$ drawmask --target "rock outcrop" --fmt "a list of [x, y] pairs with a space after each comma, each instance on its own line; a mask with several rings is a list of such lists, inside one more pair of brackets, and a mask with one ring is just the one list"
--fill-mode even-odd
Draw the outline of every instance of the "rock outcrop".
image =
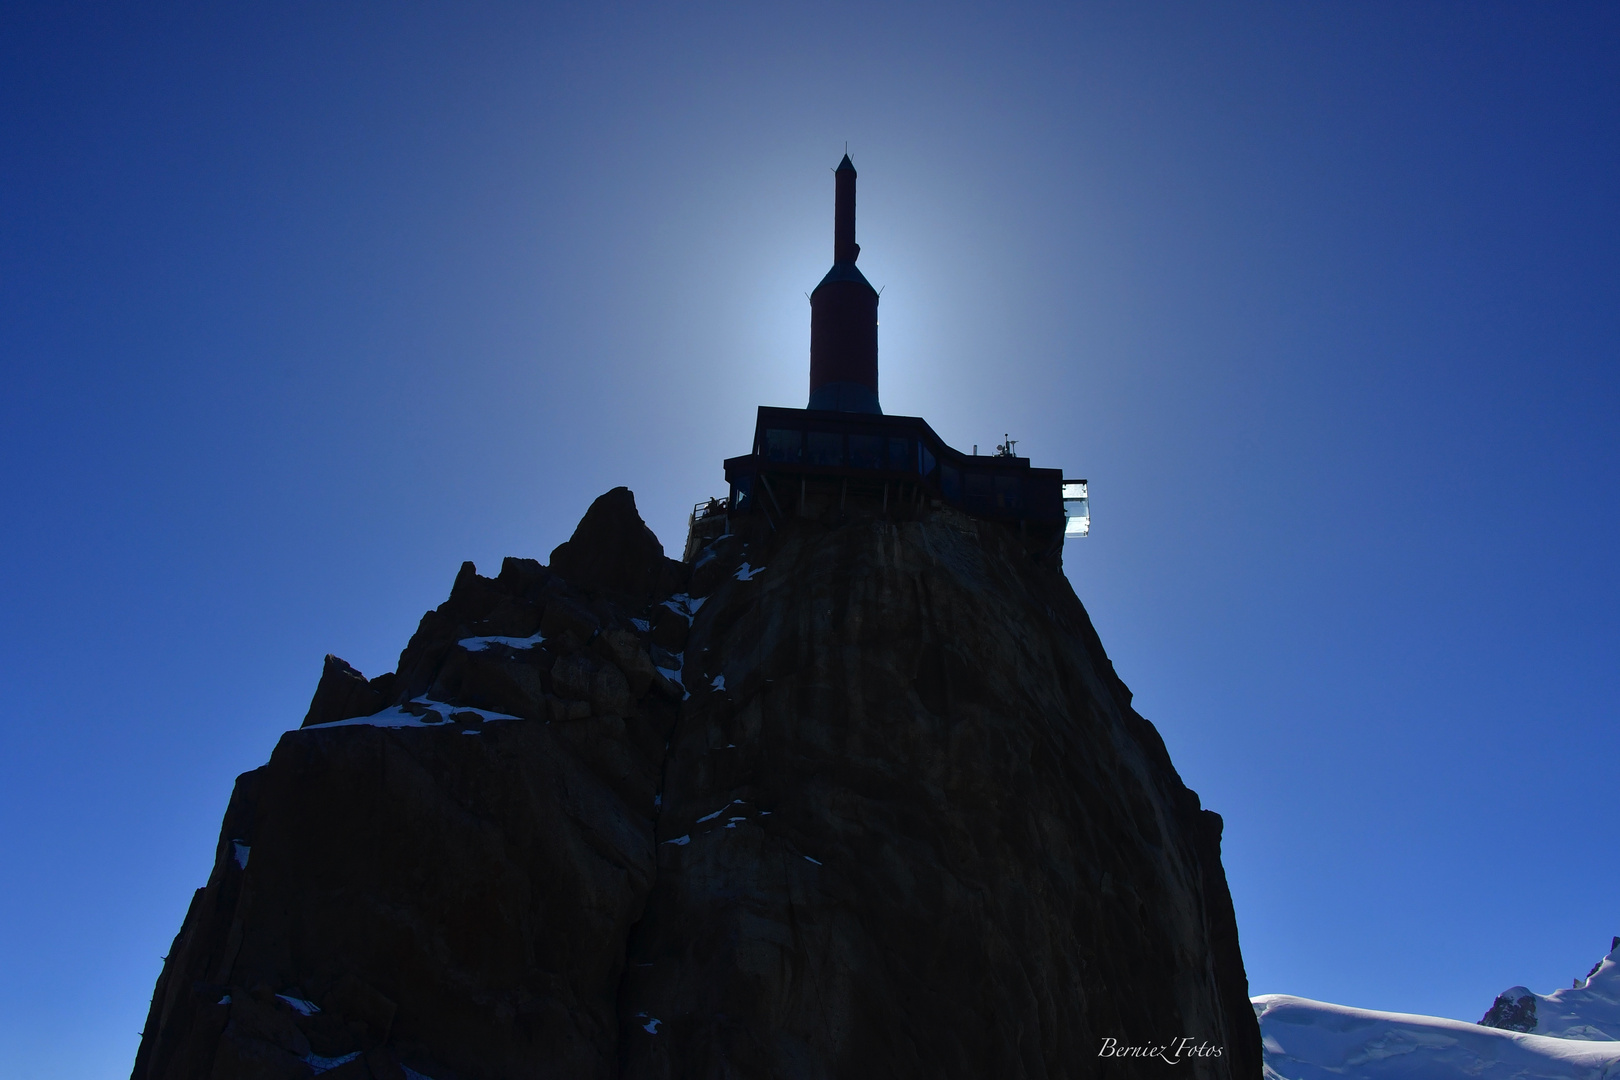
[[739, 519], [685, 564], [667, 559], [623, 488], [600, 498], [549, 564], [509, 558], [493, 579], [464, 564], [447, 603], [425, 616], [393, 673], [370, 680], [329, 656], [304, 727], [284, 735], [267, 764], [237, 780], [208, 884], [197, 893], [159, 979], [134, 1078], [357, 1077], [1057, 1077], [1159, 1075], [1162, 1061], [1098, 1054], [1102, 1045], [1154, 1046], [1185, 1037], [1220, 1051], [1183, 1062], [1191, 1075], [1260, 1077], [1260, 1047], [1219, 852], [1221, 824], [1180, 781], [1154, 729], [1137, 714], [1063, 574], [1031, 560], [1008, 531], [949, 511], [860, 508], [782, 523]]
[[1534, 1031], [1537, 1025], [1536, 1006], [1536, 996], [1527, 988], [1520, 986], [1511, 988], [1498, 995], [1493, 1004], [1479, 1023], [1483, 1026], [1526, 1033]]

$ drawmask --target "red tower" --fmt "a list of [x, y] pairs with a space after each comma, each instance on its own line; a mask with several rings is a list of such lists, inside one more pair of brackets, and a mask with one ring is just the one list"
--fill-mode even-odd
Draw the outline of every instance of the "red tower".
[[809, 409], [880, 414], [877, 371], [878, 294], [855, 266], [860, 249], [855, 240], [856, 171], [847, 153], [835, 171], [835, 263], [811, 295], [811, 351]]

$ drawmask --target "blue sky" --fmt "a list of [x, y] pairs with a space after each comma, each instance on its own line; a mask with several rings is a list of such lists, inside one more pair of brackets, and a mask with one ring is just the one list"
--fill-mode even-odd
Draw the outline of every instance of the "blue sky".
[[1334, 3], [1005, 6], [84, 5], [17, 3], [0, 10], [0, 493], [0, 663], [9, 708], [0, 738], [0, 1074], [30, 1079], [114, 1076], [129, 1068], [160, 959], [207, 870], [230, 785], [301, 718], [328, 650], [373, 674], [390, 668], [422, 612], [442, 601], [461, 561], [547, 555], [602, 490], [626, 483], [668, 549], [679, 550], [690, 504], [722, 490], [720, 459], [745, 450], [756, 404], [803, 405], [810, 290], [831, 259], [832, 168], [847, 145], [860, 171], [862, 270], [883, 292], [880, 364], [885, 409], [924, 416], [954, 445], [990, 447], [1009, 431], [1036, 463], [1092, 479], [1094, 531], [1064, 559], [1112, 657], [1191, 786], [1227, 820], [1225, 856], [1253, 990], [1473, 1019], [1514, 982], [1545, 992], [1584, 972], [1620, 928], [1612, 782], [1620, 720], [1620, 445], [1620, 11], [1612, 5]]

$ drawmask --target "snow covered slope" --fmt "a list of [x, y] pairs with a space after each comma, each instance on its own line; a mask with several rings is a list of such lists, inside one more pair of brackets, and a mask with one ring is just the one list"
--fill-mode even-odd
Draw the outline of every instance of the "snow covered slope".
[[[1265, 995], [1252, 999], [1262, 1029], [1266, 1080], [1602, 1080], [1620, 1077], [1620, 1042], [1568, 1039], [1512, 1031], [1442, 1018], [1359, 1009], [1285, 995]], [[1607, 963], [1612, 969], [1615, 957], [1612, 952]]]
[[1612, 949], [1583, 980], [1577, 980], [1575, 987], [1558, 990], [1546, 995], [1537, 995], [1521, 985], [1501, 993], [1480, 1023], [1493, 1027], [1569, 1039], [1606, 1041], [1620, 1039], [1620, 938], [1616, 938]]

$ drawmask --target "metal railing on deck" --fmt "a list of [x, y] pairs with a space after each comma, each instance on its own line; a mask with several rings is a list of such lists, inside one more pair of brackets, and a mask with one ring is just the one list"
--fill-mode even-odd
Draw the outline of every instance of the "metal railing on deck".
[[683, 561], [690, 561], [694, 556], [699, 546], [699, 540], [705, 538], [707, 533], [713, 531], [713, 526], [709, 524], [719, 518], [720, 525], [726, 521], [729, 510], [729, 497], [718, 497], [701, 501], [695, 504], [689, 519], [688, 539], [683, 554]]

